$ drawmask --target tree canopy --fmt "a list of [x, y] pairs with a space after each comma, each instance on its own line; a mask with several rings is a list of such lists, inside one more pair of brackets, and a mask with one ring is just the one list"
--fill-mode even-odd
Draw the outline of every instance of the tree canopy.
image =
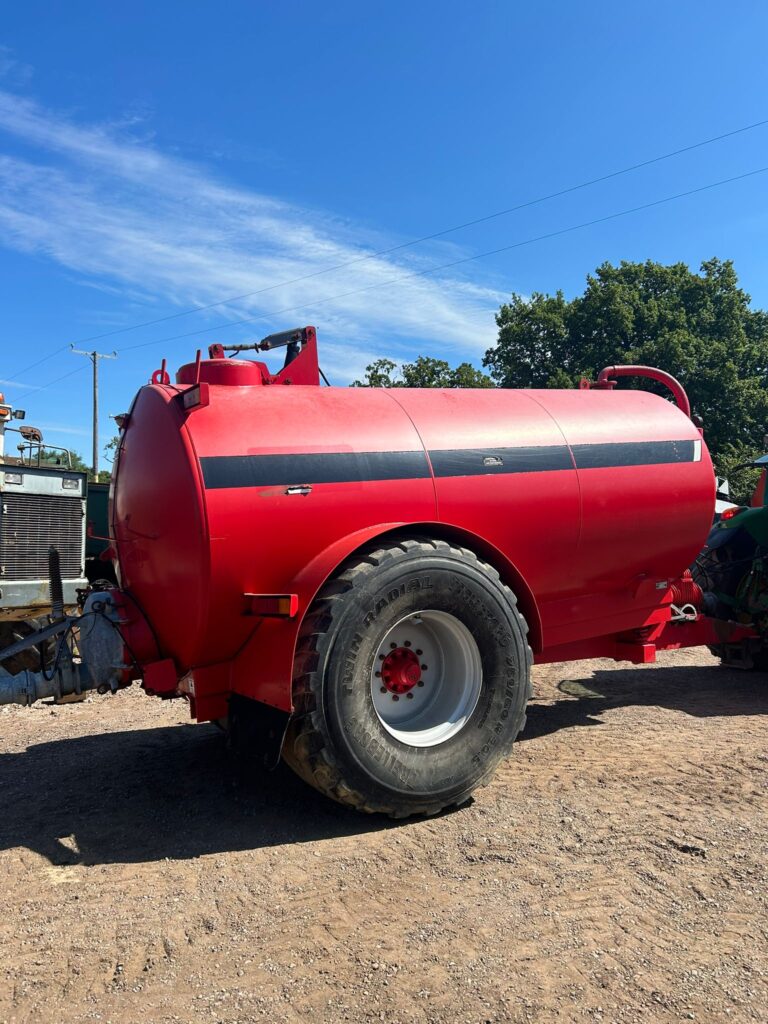
[[[535, 292], [529, 297], [513, 294], [497, 313], [498, 339], [482, 360], [489, 376], [465, 362], [453, 368], [444, 360], [420, 355], [414, 362], [401, 364], [382, 358], [367, 366], [364, 379], [355, 381], [353, 387], [478, 387], [535, 388], [576, 387], [581, 377], [594, 378], [604, 366], [622, 363], [654, 365], [678, 378], [690, 396], [693, 412], [701, 418], [718, 473], [731, 479], [732, 493], [744, 501], [756, 477], [752, 471], [734, 473], [734, 467], [764, 452], [764, 436], [768, 430], [768, 311], [752, 308], [750, 296], [740, 287], [732, 262], [714, 259], [703, 262], [697, 274], [683, 263], [665, 265], [654, 262], [603, 264], [588, 278], [584, 293], [568, 300], [560, 290], [553, 295]], [[644, 380], [620, 380], [618, 387], [643, 387], [669, 397], [667, 390]]]
[[[584, 293], [568, 301], [561, 292], [551, 295], [536, 292], [528, 298], [514, 294], [495, 317], [499, 330], [497, 344], [487, 352], [483, 362], [495, 384], [504, 387], [573, 387], [583, 375], [593, 380], [602, 367], [620, 362], [657, 366], [678, 378], [688, 393], [694, 413], [703, 419], [705, 435], [719, 473], [727, 476], [736, 464], [763, 452], [763, 437], [768, 427], [768, 312], [752, 308], [749, 295], [740, 288], [732, 262], [713, 259], [704, 262], [697, 274], [681, 263], [666, 266], [655, 262], [603, 264], [588, 279]], [[749, 484], [748, 476], [731, 477], [742, 497]], [[619, 386], [649, 387], [648, 382], [621, 382]]]
[[465, 361], [452, 369], [447, 361], [430, 357], [420, 356], [412, 363], [404, 363], [400, 366], [390, 359], [380, 359], [367, 366], [364, 380], [357, 380], [351, 385], [357, 387], [372, 387], [455, 388], [493, 387], [494, 383], [491, 378]]

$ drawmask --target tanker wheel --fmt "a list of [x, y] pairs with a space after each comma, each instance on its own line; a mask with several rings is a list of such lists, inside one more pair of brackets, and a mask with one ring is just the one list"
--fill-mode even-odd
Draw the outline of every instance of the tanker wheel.
[[358, 557], [320, 592], [301, 629], [293, 688], [296, 709], [283, 746], [283, 758], [306, 781], [331, 798], [362, 811], [398, 817], [433, 813], [465, 801], [475, 789], [487, 782], [525, 723], [525, 707], [530, 691], [531, 652], [527, 642], [527, 627], [511, 591], [502, 583], [497, 572], [469, 551], [437, 540], [408, 539], [389, 547], [372, 549]]

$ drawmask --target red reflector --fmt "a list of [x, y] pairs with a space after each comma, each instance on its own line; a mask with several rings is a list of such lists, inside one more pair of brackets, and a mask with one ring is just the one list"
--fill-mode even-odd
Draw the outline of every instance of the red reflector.
[[270, 595], [244, 594], [246, 605], [245, 614], [254, 616], [292, 618], [298, 613], [298, 594]]
[[725, 510], [721, 515], [721, 520], [727, 520], [731, 519], [743, 511], [744, 511], [744, 507], [733, 507]]

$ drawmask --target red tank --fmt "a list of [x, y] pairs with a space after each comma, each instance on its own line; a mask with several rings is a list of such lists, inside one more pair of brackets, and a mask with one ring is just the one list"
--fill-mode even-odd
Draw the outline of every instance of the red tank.
[[441, 539], [469, 550], [493, 567], [516, 595], [536, 661], [603, 655], [643, 660], [643, 632], [668, 619], [674, 584], [702, 548], [713, 518], [715, 483], [709, 454], [698, 428], [680, 408], [653, 393], [604, 387], [576, 390], [395, 390], [318, 387], [314, 332], [307, 328], [301, 355], [274, 378], [261, 363], [216, 357], [181, 367], [175, 385], [160, 371], [139, 391], [124, 425], [112, 492], [111, 525], [120, 585], [152, 629], [154, 644], [140, 634], [137, 612], [127, 613], [126, 639], [144, 668], [145, 685], [162, 693], [187, 693], [197, 719], [223, 718], [232, 692], [290, 711], [296, 647], [302, 623], [317, 593], [372, 541], [415, 536]]

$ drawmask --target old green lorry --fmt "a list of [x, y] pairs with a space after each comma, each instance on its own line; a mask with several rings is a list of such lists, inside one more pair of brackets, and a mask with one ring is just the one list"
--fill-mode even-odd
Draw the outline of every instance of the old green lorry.
[[[40, 429], [16, 423], [24, 420], [24, 411], [11, 407], [0, 394], [0, 649], [38, 628], [41, 619], [58, 607], [75, 608], [79, 592], [97, 579], [115, 580], [111, 563], [100, 558], [108, 546], [108, 483], [88, 483], [87, 474], [74, 468], [69, 450], [44, 444]], [[1, 664], [0, 669], [13, 673], [46, 655], [35, 649]], [[51, 593], [52, 558], [57, 580]]]

